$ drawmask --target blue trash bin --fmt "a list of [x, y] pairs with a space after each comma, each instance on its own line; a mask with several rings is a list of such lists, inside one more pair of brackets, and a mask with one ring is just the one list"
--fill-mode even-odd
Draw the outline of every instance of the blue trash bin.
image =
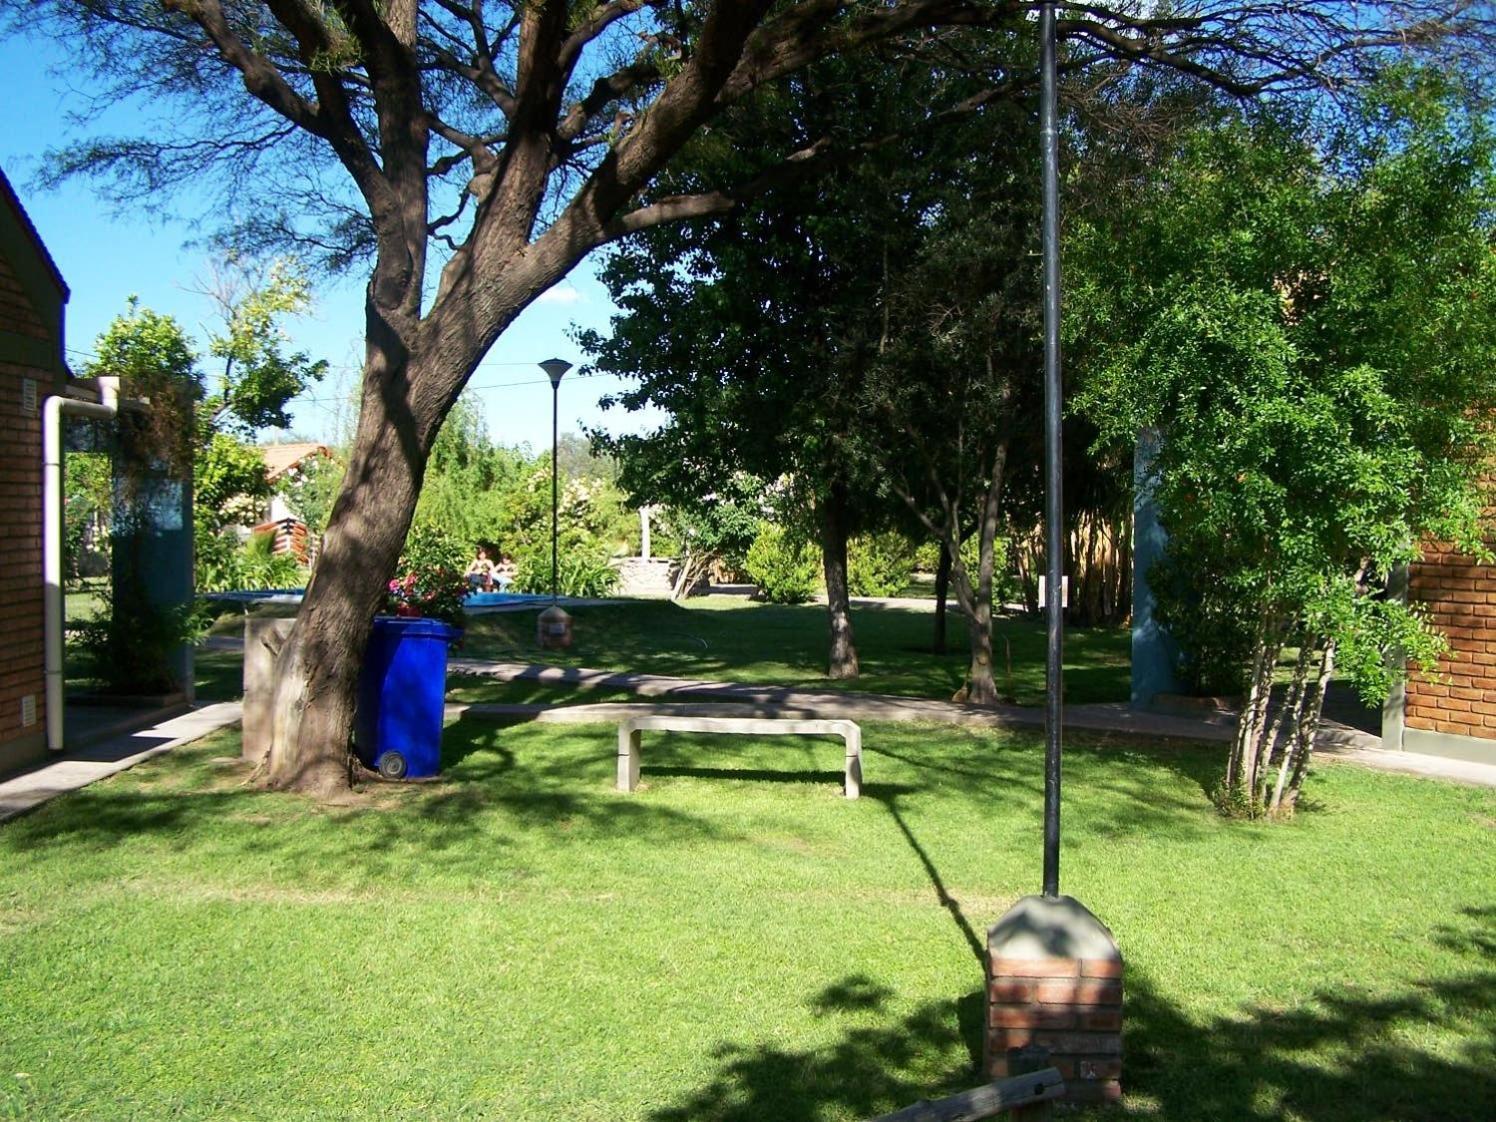
[[462, 632], [448, 624], [431, 619], [376, 616], [361, 673], [354, 739], [360, 760], [390, 779], [434, 776], [439, 771], [448, 647]]

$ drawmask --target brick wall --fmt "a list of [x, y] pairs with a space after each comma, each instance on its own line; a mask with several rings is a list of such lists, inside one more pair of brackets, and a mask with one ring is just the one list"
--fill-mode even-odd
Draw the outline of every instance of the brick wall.
[[36, 340], [48, 340], [50, 333], [25, 293], [14, 270], [4, 257], [0, 255], [0, 329]]
[[[40, 732], [45, 722], [41, 532], [41, 430], [39, 409], [22, 412], [23, 378], [35, 380], [38, 405], [53, 382], [50, 374], [0, 360], [0, 573], [4, 573], [4, 593], [0, 600], [0, 745]], [[23, 726], [22, 699], [30, 695], [35, 701], [35, 723]], [[12, 328], [0, 306], [0, 331]]]
[[1407, 728], [1496, 740], [1496, 566], [1480, 564], [1448, 547], [1430, 547], [1422, 561], [1409, 567], [1408, 601], [1424, 605], [1433, 625], [1448, 637], [1450, 651], [1433, 676], [1413, 674], [1407, 683], [1404, 722]]

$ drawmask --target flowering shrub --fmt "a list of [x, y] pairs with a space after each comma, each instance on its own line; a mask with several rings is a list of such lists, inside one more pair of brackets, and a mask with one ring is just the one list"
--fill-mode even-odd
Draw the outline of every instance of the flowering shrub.
[[389, 581], [386, 598], [386, 611], [397, 616], [435, 619], [461, 628], [464, 624], [463, 599], [470, 590], [466, 578], [455, 569], [444, 566], [414, 568], [403, 576]]

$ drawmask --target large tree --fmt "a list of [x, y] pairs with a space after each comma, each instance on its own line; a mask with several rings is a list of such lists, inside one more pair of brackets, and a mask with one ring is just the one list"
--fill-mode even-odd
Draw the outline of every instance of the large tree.
[[[604, 441], [621, 457], [642, 501], [676, 499], [713, 492], [718, 481], [743, 473], [780, 482], [779, 516], [819, 543], [827, 595], [830, 677], [856, 678], [858, 665], [849, 600], [848, 541], [854, 533], [887, 521], [887, 499], [872, 468], [875, 460], [861, 416], [860, 377], [875, 351], [887, 274], [873, 263], [904, 256], [941, 169], [928, 150], [905, 142], [888, 144], [851, 166], [839, 166], [818, 179], [780, 184], [729, 217], [645, 231], [626, 240], [610, 257], [601, 275], [619, 309], [608, 334], [584, 331], [579, 338], [598, 368], [636, 381], [614, 400], [631, 410], [652, 406], [670, 413], [670, 420], [651, 434]], [[921, 118], [931, 87], [926, 67], [833, 59], [809, 68], [752, 104], [734, 110], [672, 164], [658, 187], [686, 192], [725, 178], [749, 178], [771, 165], [786, 148], [820, 135], [855, 143], [853, 120], [878, 119], [888, 131]], [[923, 183], [924, 200], [910, 196], [910, 184]]]
[[[1189, 136], [1162, 176], [1113, 216], [1115, 226], [1083, 226], [1074, 242], [1076, 332], [1094, 335], [1081, 403], [1110, 439], [1130, 442], [1145, 427], [1161, 432], [1153, 489], [1171, 540], [1153, 574], [1165, 620], [1192, 659], [1243, 690], [1244, 702], [1221, 791], [1222, 808], [1234, 813], [1291, 816], [1307, 771], [1326, 689], [1337, 667], [1376, 705], [1392, 685], [1387, 656], [1400, 647], [1414, 664], [1431, 662], [1438, 643], [1416, 610], [1382, 595], [1387, 573], [1438, 539], [1481, 553], [1481, 513], [1490, 495], [1484, 481], [1496, 441], [1496, 260], [1492, 254], [1496, 149], [1482, 106], [1471, 112], [1442, 76], [1395, 74], [1328, 135], [1304, 132], [1301, 123], [1229, 121]], [[1279, 656], [1296, 650], [1290, 682], [1276, 687]]]
[[[157, 204], [160, 190], [204, 173], [231, 190], [226, 208], [244, 237], [296, 243], [334, 263], [367, 266], [366, 347], [359, 421], [344, 483], [331, 518], [318, 571], [277, 665], [276, 722], [265, 768], [272, 784], [326, 791], [345, 785], [359, 657], [412, 516], [430, 449], [449, 410], [484, 354], [520, 312], [593, 249], [627, 233], [684, 217], [729, 211], [760, 183], [726, 183], [687, 196], [649, 197], [647, 188], [669, 159], [724, 109], [816, 59], [902, 37], [922, 51], [932, 43], [919, 29], [961, 24], [1028, 29], [1035, 0], [719, 0], [715, 3], [644, 0], [489, 2], [482, 0], [41, 0], [3, 0], [9, 24], [69, 45], [69, 58], [101, 76], [103, 97], [143, 95], [174, 109], [148, 136], [91, 142], [52, 162], [56, 170], [114, 172], [120, 195]], [[1375, 47], [1454, 42], [1489, 30], [1489, 8], [1469, 0], [1387, 0], [1374, 4], [1204, 0], [1168, 6], [1118, 2], [1064, 5], [1070, 66], [1105, 55], [1182, 68], [1240, 92], [1337, 76]], [[798, 173], [834, 155], [815, 137], [766, 176]], [[993, 88], [1012, 89], [1016, 76], [1000, 74]]]

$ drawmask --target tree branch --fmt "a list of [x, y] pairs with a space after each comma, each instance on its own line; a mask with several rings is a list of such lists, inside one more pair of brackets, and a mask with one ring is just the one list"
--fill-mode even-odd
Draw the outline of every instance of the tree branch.
[[294, 124], [316, 135], [330, 139], [328, 123], [314, 106], [293, 89], [272, 61], [249, 47], [233, 32], [217, 0], [162, 0], [165, 10], [185, 15], [198, 25], [212, 42], [221, 58], [240, 73], [246, 89], [259, 100]]

